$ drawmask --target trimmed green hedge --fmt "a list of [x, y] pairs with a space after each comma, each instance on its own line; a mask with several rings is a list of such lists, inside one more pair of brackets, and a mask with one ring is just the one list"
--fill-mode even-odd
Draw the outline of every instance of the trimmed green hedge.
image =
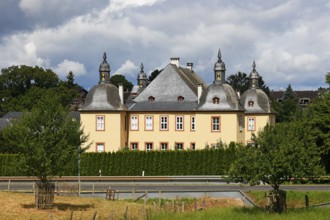
[[[81, 156], [81, 176], [99, 176], [99, 171], [100, 169], [102, 176], [141, 176], [143, 170], [147, 176], [178, 175], [223, 175], [228, 173], [228, 170], [231, 163], [235, 158], [236, 150], [235, 146], [229, 146], [229, 148], [223, 149], [210, 149], [191, 151], [154, 151], [150, 152], [140, 151], [122, 151], [107, 153], [83, 153]], [[25, 175], [14, 168], [19, 159], [18, 155], [12, 154], [0, 154], [0, 176], [19, 175]], [[72, 160], [72, 169], [67, 171], [66, 175], [77, 175], [77, 160]]]

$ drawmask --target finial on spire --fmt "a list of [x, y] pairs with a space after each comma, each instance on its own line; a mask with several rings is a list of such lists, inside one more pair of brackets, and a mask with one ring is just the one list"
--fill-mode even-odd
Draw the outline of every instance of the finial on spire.
[[105, 51], [103, 55], [103, 60], [106, 61], [107, 60], [107, 56]]
[[254, 60], [252, 65], [253, 69], [253, 71], [256, 71], [256, 67], [255, 60]]
[[144, 72], [144, 66], [142, 61], [140, 67], [140, 72]]
[[218, 60], [221, 61], [221, 56], [222, 58], [221, 54], [221, 51], [219, 47], [218, 56]]

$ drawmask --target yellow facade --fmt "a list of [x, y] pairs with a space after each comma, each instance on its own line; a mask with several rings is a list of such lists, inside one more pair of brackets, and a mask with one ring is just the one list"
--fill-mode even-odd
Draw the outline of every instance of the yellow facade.
[[[103, 151], [109, 152], [113, 151], [117, 151], [125, 146], [125, 142], [127, 138], [127, 133], [125, 123], [126, 112], [81, 112], [80, 117], [83, 130], [86, 135], [89, 135], [89, 141], [84, 145], [91, 144], [87, 152], [97, 152], [98, 145], [103, 145], [104, 147]], [[97, 117], [104, 117], [104, 129], [97, 129]]]
[[[252, 134], [253, 134], [257, 135], [259, 131], [263, 131], [261, 130], [268, 124], [274, 124], [275, 122], [275, 115], [273, 114], [246, 114], [245, 117], [245, 144], [248, 144], [252, 142]], [[250, 119], [254, 120], [254, 126], [252, 129], [251, 125], [249, 128], [249, 120], [252, 120]]]

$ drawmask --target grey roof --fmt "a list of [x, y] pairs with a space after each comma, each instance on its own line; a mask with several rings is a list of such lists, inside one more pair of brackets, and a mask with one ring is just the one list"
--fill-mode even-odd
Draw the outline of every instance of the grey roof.
[[180, 96], [183, 96], [185, 101], [192, 102], [197, 102], [197, 92], [198, 84], [205, 85], [204, 81], [200, 78], [199, 78], [195, 72], [184, 68], [178, 67], [172, 64], [168, 64], [165, 68], [133, 101], [137, 102], [146, 102], [151, 95], [155, 98], [155, 102], [177, 102], [177, 98]]
[[109, 83], [102, 83], [95, 86], [91, 89], [87, 95], [85, 102], [80, 111], [113, 111], [126, 110], [126, 109], [121, 103], [119, 92], [117, 87]]
[[[241, 97], [241, 103], [244, 107], [246, 109], [246, 113], [274, 113], [274, 111], [271, 107], [270, 99], [269, 98], [266, 93], [262, 90], [257, 88], [250, 88], [243, 93]], [[253, 106], [249, 106], [249, 102], [251, 101], [253, 102]]]
[[[199, 111], [244, 111], [238, 100], [238, 98], [237, 94], [229, 84], [224, 83], [217, 81], [213, 83], [204, 91], [203, 91], [198, 108]], [[219, 104], [215, 104], [212, 100], [216, 97], [219, 98]]]
[[168, 112], [175, 111], [192, 111], [196, 110], [197, 106], [197, 102], [181, 102], [183, 103], [177, 102], [139, 102], [133, 104], [129, 107], [129, 111], [133, 112], [136, 111], [156, 111], [160, 112], [164, 111]]

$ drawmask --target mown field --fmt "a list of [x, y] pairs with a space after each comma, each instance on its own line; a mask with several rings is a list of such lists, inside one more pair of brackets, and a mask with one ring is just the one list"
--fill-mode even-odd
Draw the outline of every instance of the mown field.
[[[0, 192], [0, 220], [5, 219], [29, 219], [33, 220], [62, 219], [158, 219], [162, 220], [185, 219], [255, 219], [267, 219], [271, 220], [282, 219], [298, 220], [329, 219], [330, 213], [330, 208], [311, 208], [307, 209], [303, 208], [305, 195], [307, 193], [309, 196], [311, 206], [317, 204], [330, 202], [330, 192], [324, 192], [318, 191], [312, 192], [299, 192], [287, 191], [288, 211], [280, 214], [268, 213], [262, 209], [245, 207], [241, 202], [235, 200], [204, 198], [197, 200], [192, 199], [168, 200], [159, 200], [157, 199], [149, 200], [145, 205], [143, 200], [136, 203], [129, 201], [109, 201], [102, 198], [84, 198], [64, 196], [55, 196], [55, 201], [54, 208], [50, 210], [38, 210], [34, 208], [34, 195], [21, 193], [7, 192]], [[260, 191], [248, 192], [249, 196], [260, 206], [265, 205], [264, 192]]]

